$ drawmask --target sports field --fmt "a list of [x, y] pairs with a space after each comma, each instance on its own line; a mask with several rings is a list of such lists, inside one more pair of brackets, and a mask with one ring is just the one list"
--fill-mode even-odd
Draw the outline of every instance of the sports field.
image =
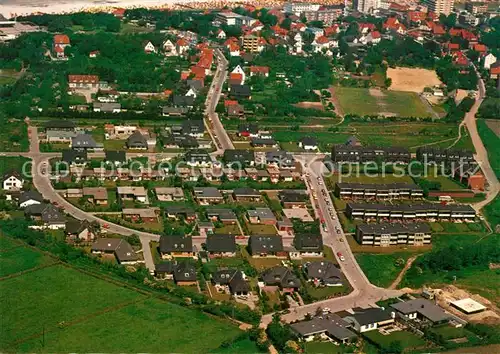
[[[60, 264], [51, 265], [52, 259], [37, 251], [0, 236], [2, 278], [0, 280], [0, 316], [2, 323], [0, 330], [0, 351], [5, 352], [190, 352], [205, 352], [218, 348], [223, 341], [232, 339], [241, 332], [236, 326], [209, 316], [203, 313], [166, 302], [108, 282], [83, 273], [77, 269]], [[4, 270], [4, 264], [9, 265]]]
[[412, 92], [392, 91], [373, 89], [343, 87], [340, 86], [335, 88], [335, 93], [342, 110], [345, 114], [370, 115], [398, 116], [403, 117], [430, 117], [431, 115], [424, 104], [420, 99], [416, 93]]
[[404, 91], [420, 93], [427, 87], [438, 86], [442, 84], [435, 71], [421, 68], [408, 68], [399, 67], [395, 68], [387, 68], [387, 77], [391, 79], [392, 83], [389, 90]]

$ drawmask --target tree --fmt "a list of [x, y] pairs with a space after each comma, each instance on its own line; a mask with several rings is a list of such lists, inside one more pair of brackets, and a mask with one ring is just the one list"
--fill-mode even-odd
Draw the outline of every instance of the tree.
[[450, 15], [446, 16], [445, 14], [441, 14], [439, 18], [439, 22], [443, 24], [446, 28], [451, 28], [456, 25], [457, 15], [456, 13], [451, 13]]
[[290, 30], [290, 28], [292, 21], [290, 18], [287, 18], [285, 19], [281, 22], [280, 27], [285, 29]]

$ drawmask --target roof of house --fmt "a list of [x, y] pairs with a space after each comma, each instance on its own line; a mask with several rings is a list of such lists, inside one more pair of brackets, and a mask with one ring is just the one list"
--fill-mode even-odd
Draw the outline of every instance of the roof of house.
[[246, 280], [244, 279], [244, 275], [241, 271], [233, 269], [228, 269], [224, 270], [219, 270], [212, 275], [213, 282], [223, 285], [229, 285], [231, 293], [235, 293], [246, 292], [250, 291], [250, 286]]
[[252, 254], [264, 253], [268, 253], [283, 252], [283, 241], [280, 235], [252, 235], [249, 239], [249, 247]]
[[183, 188], [175, 187], [155, 187], [155, 193], [158, 195], [172, 195], [175, 197], [184, 197], [184, 193], [182, 189]]
[[391, 307], [404, 314], [408, 314], [417, 312], [429, 320], [433, 322], [439, 322], [444, 321], [450, 318], [450, 316], [444, 312], [442, 308], [427, 300], [420, 298], [410, 300], [389, 305], [392, 306]]
[[173, 95], [173, 104], [177, 106], [191, 106], [194, 104], [195, 100], [196, 99], [192, 96], [177, 95]]
[[142, 218], [156, 218], [157, 216], [155, 210], [151, 208], [125, 208], [121, 211], [124, 216], [131, 215], [137, 215], [141, 217]]
[[65, 229], [68, 234], [78, 234], [80, 233], [89, 227], [89, 222], [86, 220], [80, 220], [73, 219], [66, 221], [65, 228]]
[[212, 234], [207, 235], [206, 247], [208, 252], [212, 252], [216, 253], [223, 252], [236, 252], [236, 246], [235, 235], [228, 235]]
[[92, 251], [110, 252], [114, 252], [119, 262], [128, 261], [134, 261], [138, 259], [138, 258], [132, 247], [126, 240], [118, 238], [98, 238], [92, 245]]
[[76, 137], [72, 138], [72, 143], [71, 143], [73, 148], [96, 148], [97, 144], [95, 140], [92, 135], [85, 133], [81, 133], [83, 134], [78, 134]]
[[339, 283], [342, 279], [342, 272], [336, 266], [336, 265], [329, 261], [322, 260], [320, 261], [307, 262], [304, 266], [308, 279], [318, 279], [327, 284], [334, 284]]
[[224, 208], [208, 208], [206, 211], [208, 217], [217, 217], [222, 221], [233, 221], [237, 220], [237, 217], [233, 210]]
[[214, 187], [194, 187], [194, 194], [195, 194], [197, 198], [222, 198], [222, 195], [218, 189]]
[[138, 130], [136, 130], [133, 134], [128, 137], [126, 143], [128, 147], [147, 147], [148, 146], [146, 137]]
[[313, 137], [306, 136], [306, 137], [301, 138], [300, 141], [304, 146], [317, 146], [317, 140]]
[[238, 131], [239, 133], [248, 132], [253, 134], [257, 134], [259, 130], [258, 125], [254, 123], [240, 123], [238, 127]]
[[52, 120], [45, 123], [44, 126], [47, 129], [74, 129], [76, 126], [74, 122], [69, 120], [58, 119], [56, 120]]
[[300, 251], [323, 251], [323, 240], [321, 234], [296, 234], [293, 243], [295, 248]]
[[65, 223], [66, 219], [64, 215], [60, 211], [58, 208], [51, 204], [43, 203], [41, 204], [35, 204], [27, 206], [25, 210], [25, 215], [39, 216], [44, 223], [50, 224], [54, 224]]
[[170, 235], [166, 236], [161, 236], [160, 240], [160, 244], [159, 248], [162, 253], [179, 252], [192, 252], [193, 248], [192, 237], [190, 236], [174, 235]]
[[84, 187], [82, 191], [84, 196], [91, 196], [95, 199], [102, 200], [107, 200], [108, 198], [108, 193], [106, 188], [104, 187]]
[[250, 86], [246, 85], [230, 85], [230, 95], [235, 95], [240, 96], [247, 97], [251, 96], [251, 91]]
[[358, 337], [355, 333], [350, 330], [351, 324], [344, 320], [339, 316], [335, 314], [327, 314], [319, 316], [307, 321], [302, 321], [291, 324], [291, 328], [296, 332], [302, 336], [307, 336], [325, 332], [331, 336], [338, 340], [344, 340]]
[[273, 212], [270, 208], [266, 207], [261, 207], [263, 208], [255, 208], [255, 210], [248, 210], [247, 212], [249, 217], [257, 217], [261, 220], [271, 220], [276, 221], [276, 218]]
[[68, 75], [68, 82], [71, 83], [75, 83], [94, 84], [98, 84], [99, 82], [99, 76], [95, 75]]
[[55, 34], [53, 40], [54, 44], [70, 44], [70, 40], [68, 36], [64, 34]]
[[183, 281], [192, 282], [197, 281], [197, 278], [196, 267], [192, 264], [188, 262], [183, 262], [178, 264], [174, 267], [174, 271], [173, 273], [174, 279], [176, 282]]
[[40, 204], [43, 200], [43, 198], [42, 196], [38, 191], [34, 190], [29, 190], [31, 191], [27, 191], [21, 192], [21, 193], [19, 197], [19, 202], [20, 204], [30, 200], [34, 200], [40, 202]]
[[118, 186], [117, 189], [117, 194], [122, 195], [147, 196], [147, 192], [145, 188], [141, 186]]
[[105, 151], [105, 159], [106, 161], [115, 162], [125, 163], [127, 160], [125, 151]]
[[258, 190], [248, 187], [241, 187], [239, 188], [234, 188], [233, 190], [233, 194], [237, 197], [260, 197], [260, 193]]
[[355, 313], [349, 317], [353, 318], [358, 322], [360, 326], [381, 322], [389, 320], [392, 318], [390, 311], [384, 309], [378, 308], [368, 308], [366, 309], [356, 309]]
[[87, 161], [87, 152], [85, 151], [78, 151], [70, 149], [68, 150], [63, 150], [62, 153], [62, 161], [69, 163], [75, 162], [80, 160]]
[[286, 267], [281, 266], [277, 266], [266, 270], [262, 273], [262, 278], [266, 285], [278, 285], [284, 288], [300, 288], [300, 281], [295, 275], [292, 270]]
[[250, 68], [250, 72], [252, 73], [267, 74], [269, 73], [269, 67], [267, 66], [251, 66]]
[[225, 162], [228, 163], [240, 162], [241, 163], [250, 162], [255, 160], [255, 155], [253, 150], [233, 149], [226, 149], [223, 156]]

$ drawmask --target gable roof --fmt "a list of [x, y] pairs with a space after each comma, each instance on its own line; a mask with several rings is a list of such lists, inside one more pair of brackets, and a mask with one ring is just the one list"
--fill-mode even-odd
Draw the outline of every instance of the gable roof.
[[126, 155], [125, 151], [105, 151], [105, 159], [106, 161], [115, 162], [125, 163], [126, 161]]
[[71, 143], [73, 148], [96, 148], [97, 144], [92, 135], [85, 133], [81, 134], [78, 134], [76, 137], [72, 138], [72, 143]]
[[178, 264], [174, 267], [174, 271], [173, 273], [174, 279], [176, 282], [181, 281], [186, 281], [193, 282], [197, 280], [197, 275], [195, 266], [192, 264], [187, 262], [183, 262]]
[[283, 288], [300, 288], [300, 281], [295, 275], [291, 269], [281, 266], [277, 266], [266, 270], [262, 273], [262, 278], [266, 285], [278, 285]]
[[306, 263], [305, 268], [308, 279], [318, 279], [327, 284], [334, 284], [339, 283], [342, 279], [342, 273], [332, 262], [328, 261], [320, 260], [322, 261], [315, 261]]
[[160, 250], [162, 253], [179, 252], [193, 252], [192, 236], [172, 235], [167, 236], [161, 236], [160, 241]]
[[283, 252], [283, 244], [282, 237], [278, 235], [251, 235], [249, 239], [249, 247], [252, 254], [264, 253], [268, 253]]
[[410, 300], [393, 304], [389, 306], [406, 315], [412, 313], [416, 312], [429, 320], [433, 322], [439, 322], [444, 321], [450, 319], [450, 316], [446, 314], [442, 308], [425, 299], [418, 298]]
[[34, 190], [29, 190], [31, 191], [21, 192], [21, 193], [19, 197], [19, 202], [20, 204], [25, 202], [29, 200], [33, 200], [37, 201], [41, 203], [43, 201], [43, 197], [42, 196], [38, 191]]
[[213, 252], [217, 253], [222, 252], [236, 252], [236, 246], [235, 235], [228, 235], [212, 234], [207, 235], [206, 248], [208, 252]]
[[148, 147], [147, 140], [143, 134], [138, 130], [136, 130], [133, 134], [128, 137], [126, 143], [128, 147]]
[[361, 326], [386, 321], [392, 318], [390, 311], [379, 308], [368, 308], [366, 309], [357, 309], [353, 315], [349, 316], [355, 319], [357, 323]]
[[300, 251], [322, 251], [323, 247], [323, 240], [321, 234], [296, 234], [293, 242], [296, 249]]

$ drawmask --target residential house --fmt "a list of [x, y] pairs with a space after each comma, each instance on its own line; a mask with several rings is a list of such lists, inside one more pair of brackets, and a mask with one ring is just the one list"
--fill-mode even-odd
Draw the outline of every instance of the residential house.
[[318, 148], [318, 144], [316, 139], [312, 137], [304, 137], [299, 140], [299, 147], [304, 149], [307, 150], [317, 150]]
[[212, 274], [212, 283], [217, 287], [228, 287], [231, 294], [236, 297], [247, 297], [249, 294], [251, 289], [245, 275], [242, 271], [234, 269], [226, 269], [222, 270], [219, 270]]
[[259, 191], [252, 188], [246, 187], [240, 187], [242, 188], [237, 188], [233, 189], [233, 194], [232, 194], [234, 199], [239, 202], [255, 202], [260, 201], [261, 197], [260, 193]]
[[135, 187], [131, 186], [121, 186], [117, 187], [117, 192], [119, 199], [124, 200], [132, 200], [137, 201], [144, 204], [148, 204], [149, 203], [147, 195], [147, 192], [144, 187], [140, 186]]
[[277, 287], [284, 293], [292, 293], [297, 290], [301, 287], [300, 281], [293, 272], [293, 270], [289, 268], [281, 266], [276, 266], [271, 268], [264, 271], [261, 275], [262, 280], [267, 287]]
[[224, 152], [223, 159], [226, 165], [226, 166], [233, 167], [236, 165], [242, 168], [249, 166], [253, 166], [255, 163], [255, 155], [253, 150], [231, 149], [226, 149]]
[[24, 180], [20, 173], [12, 170], [12, 171], [5, 173], [3, 177], [3, 190], [7, 190], [11, 191], [20, 190], [23, 186]]
[[265, 66], [251, 66], [250, 69], [250, 76], [256, 76], [256, 75], [260, 76], [269, 77], [269, 67]]
[[391, 308], [395, 310], [397, 315], [405, 320], [417, 320], [426, 322], [432, 325], [438, 325], [448, 323], [452, 318], [452, 316], [448, 314], [439, 306], [425, 299], [419, 298], [396, 303], [390, 305]]
[[162, 258], [165, 259], [173, 257], [194, 257], [194, 252], [192, 240], [192, 236], [168, 235], [166, 236], [161, 236], [159, 248]]
[[184, 55], [189, 49], [189, 44], [187, 40], [183, 38], [181, 38], [177, 40], [176, 45], [176, 51], [178, 54], [179, 55]]
[[290, 252], [290, 257], [293, 259], [299, 259], [303, 257], [323, 257], [323, 242], [322, 235], [318, 233], [319, 234], [296, 234], [294, 238], [293, 244], [294, 250]]
[[195, 187], [193, 190], [195, 199], [197, 200], [200, 205], [205, 205], [223, 203], [224, 199], [222, 195], [218, 189], [214, 187]]
[[104, 187], [84, 187], [82, 190], [83, 197], [84, 197], [90, 202], [96, 205], [107, 205], [108, 203], [108, 193], [106, 188]]
[[179, 95], [173, 95], [172, 102], [174, 107], [184, 107], [189, 109], [193, 108], [195, 100], [195, 98], [191, 96]]
[[344, 183], [340, 182], [335, 184], [334, 194], [341, 199], [359, 198], [366, 199], [405, 199], [422, 198], [424, 195], [422, 188], [413, 183], [392, 183], [386, 184], [366, 183]]
[[155, 193], [157, 197], [158, 200], [163, 202], [174, 201], [181, 201], [185, 200], [185, 198], [184, 193], [182, 189], [178, 187], [155, 187]]
[[332, 160], [335, 162], [356, 162], [363, 163], [384, 161], [388, 162], [405, 164], [410, 162], [411, 158], [411, 155], [408, 149], [403, 147], [368, 147], [341, 144], [337, 145], [334, 145], [332, 149]]
[[248, 243], [249, 251], [252, 257], [259, 258], [265, 257], [278, 258], [287, 258], [287, 252], [285, 252], [283, 246], [283, 242], [281, 236], [275, 235], [251, 235]]
[[19, 207], [21, 208], [25, 208], [31, 205], [41, 204], [43, 202], [43, 198], [41, 194], [37, 191], [35, 190], [31, 190], [29, 191], [25, 191], [20, 194], [18, 202], [19, 202]]
[[76, 127], [75, 123], [74, 122], [70, 120], [59, 119], [57, 120], [51, 120], [44, 124], [44, 127], [46, 132], [53, 131], [69, 131], [74, 132]]
[[282, 169], [287, 168], [291, 168], [295, 167], [295, 160], [292, 154], [289, 153], [285, 151], [279, 150], [281, 151], [272, 151], [266, 152], [266, 163], [271, 166]]
[[357, 339], [357, 335], [351, 331], [352, 325], [348, 322], [344, 320], [338, 315], [329, 313], [331, 314], [322, 314], [311, 319], [294, 323], [290, 325], [291, 329], [305, 342], [309, 342], [319, 338], [329, 341], [333, 341], [342, 344], [347, 344], [353, 342]]
[[169, 39], [168, 39], [163, 42], [162, 47], [163, 53], [167, 56], [175, 56], [177, 55], [177, 51], [176, 47], [173, 42]]
[[76, 89], [98, 89], [99, 85], [99, 76], [95, 75], [68, 75], [68, 80], [69, 88]]
[[253, 147], [270, 148], [277, 148], [278, 146], [278, 144], [275, 139], [271, 138], [251, 138], [251, 144]]
[[123, 218], [129, 220], [133, 222], [156, 223], [158, 222], [158, 217], [154, 209], [148, 208], [124, 208], [122, 211]]
[[109, 151], [105, 151], [105, 162], [113, 165], [118, 166], [126, 164], [127, 160], [125, 151], [111, 151], [107, 150]]
[[186, 135], [192, 136], [196, 138], [201, 138], [203, 137], [205, 132], [205, 128], [204, 121], [202, 120], [187, 120], [182, 122], [182, 133]]
[[307, 262], [303, 267], [304, 272], [306, 277], [308, 281], [312, 282], [316, 286], [343, 286], [344, 283], [342, 273], [338, 267], [334, 263], [324, 260], [319, 261]]
[[255, 210], [248, 210], [247, 212], [248, 218], [251, 224], [255, 224], [274, 225], [276, 224], [277, 220], [273, 212], [270, 208], [266, 207], [261, 207], [263, 208], [255, 208]]
[[224, 224], [236, 224], [238, 220], [237, 216], [236, 215], [231, 209], [221, 208], [209, 208], [206, 212], [209, 219], [213, 221], [218, 221], [223, 223]]
[[303, 190], [283, 190], [279, 193], [279, 197], [281, 202], [285, 208], [305, 208], [309, 198], [307, 194], [307, 191]]
[[151, 41], [144, 41], [143, 44], [144, 52], [147, 54], [153, 53], [157, 53], [157, 49], [156, 48]]
[[365, 309], [354, 309], [354, 314], [344, 317], [344, 320], [352, 324], [354, 330], [359, 333], [362, 333], [377, 329], [385, 326], [394, 324], [395, 320], [394, 318], [394, 314], [387, 310], [380, 308], [369, 308]]
[[99, 147], [92, 135], [85, 133], [84, 133], [76, 135], [74, 138], [72, 138], [70, 147], [74, 150], [81, 151], [95, 150]]
[[66, 218], [55, 206], [51, 204], [42, 203], [40, 204], [34, 204], [30, 205], [25, 208], [25, 215], [36, 221], [38, 224], [29, 227], [36, 229], [52, 229], [52, 230], [65, 228]]
[[488, 53], [484, 58], [483, 64], [483, 68], [489, 70], [491, 67], [491, 65], [497, 62], [497, 57], [491, 53]]
[[67, 35], [63, 34], [55, 34], [53, 38], [53, 50], [55, 53], [57, 58], [65, 58], [65, 48], [71, 46], [69, 37]]
[[493, 79], [499, 79], [500, 77], [500, 61], [499, 63], [498, 61], [492, 64], [491, 63], [490, 70], [490, 78]]
[[71, 166], [84, 166], [87, 164], [88, 160], [87, 155], [87, 151], [66, 150], [62, 150], [62, 161], [66, 163]]
[[71, 141], [77, 134], [75, 131], [59, 130], [48, 130], [46, 133], [46, 138], [45, 138], [48, 143], [70, 143]]
[[173, 280], [173, 275], [175, 267], [177, 264], [171, 261], [165, 261], [155, 265], [154, 275], [156, 279], [169, 280]]
[[66, 234], [72, 239], [76, 240], [87, 241], [85, 242], [91, 241], [96, 238], [96, 235], [94, 229], [87, 220], [79, 220], [73, 219], [66, 222], [65, 227]]
[[212, 163], [212, 159], [209, 153], [205, 150], [191, 150], [187, 152], [186, 151], [185, 157], [186, 163], [190, 166], [210, 166]]
[[143, 150], [147, 150], [148, 148], [148, 143], [146, 138], [140, 131], [136, 130], [133, 134], [129, 136], [126, 142], [127, 149]]
[[229, 88], [229, 94], [230, 96], [235, 98], [236, 99], [251, 99], [251, 91], [250, 86], [246, 85], [230, 85]]
[[116, 102], [94, 102], [93, 105], [93, 110], [94, 112], [113, 113], [120, 113], [121, 111], [121, 104]]
[[189, 222], [196, 220], [197, 216], [195, 211], [193, 208], [184, 206], [169, 206], [165, 208], [165, 213], [168, 218], [179, 220], [179, 219], [183, 219]]
[[119, 264], [134, 264], [138, 263], [138, 257], [130, 244], [126, 240], [117, 238], [98, 238], [92, 245], [91, 252], [95, 254], [114, 254], [114, 255]]
[[235, 257], [237, 248], [235, 239], [235, 235], [208, 234], [206, 242], [206, 249], [208, 253], [210, 258], [225, 257]]
[[259, 130], [257, 124], [251, 123], [243, 123], [239, 125], [238, 130], [238, 136], [242, 137], [246, 137], [255, 138], [259, 136]]
[[193, 286], [197, 285], [197, 277], [196, 268], [193, 264], [186, 262], [181, 262], [174, 267], [173, 278], [176, 284], [180, 286]]
[[222, 29], [218, 29], [216, 33], [216, 37], [219, 39], [226, 39], [226, 34]]

